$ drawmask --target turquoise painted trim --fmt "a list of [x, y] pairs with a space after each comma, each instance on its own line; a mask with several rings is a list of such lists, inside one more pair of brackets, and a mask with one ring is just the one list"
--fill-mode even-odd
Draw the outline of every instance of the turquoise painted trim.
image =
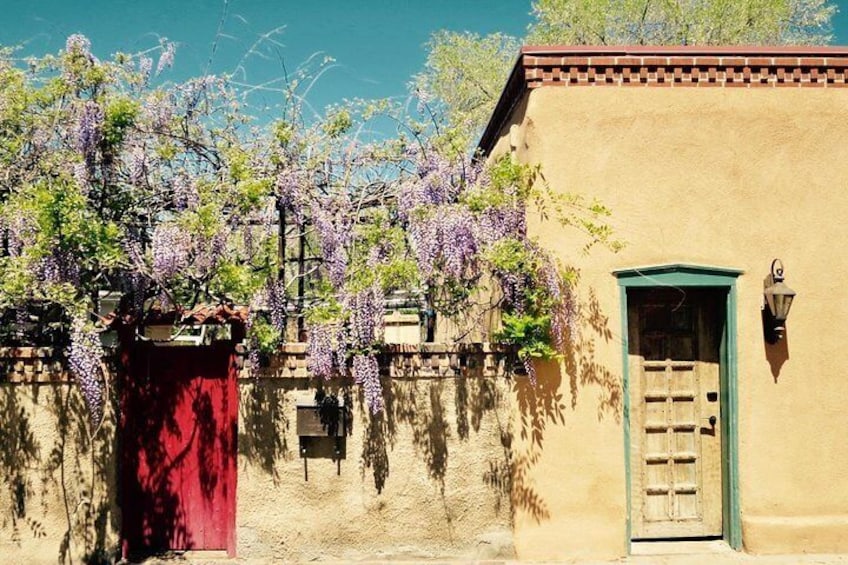
[[630, 392], [627, 292], [628, 288], [640, 288], [678, 286], [723, 288], [727, 289], [725, 323], [720, 348], [721, 364], [720, 368], [722, 397], [722, 463], [723, 537], [730, 547], [740, 551], [742, 545], [738, 453], [738, 398], [737, 381], [738, 377], [737, 332], [737, 300], [736, 279], [744, 271], [729, 268], [688, 264], [667, 264], [617, 270], [612, 273], [618, 278], [621, 294], [620, 299], [622, 338], [624, 437], [627, 511], [626, 528], [628, 554], [631, 547], [631, 506], [630, 421]]
[[725, 538], [730, 546], [737, 551], [742, 549], [741, 509], [740, 502], [738, 453], [739, 437], [738, 415], [739, 409], [738, 393], [737, 306], [737, 292], [735, 280], [728, 289], [725, 340], [726, 344], [724, 355], [722, 359], [726, 367], [726, 378], [722, 385], [726, 385], [727, 395], [727, 415], [725, 419], [727, 430], [726, 436], [728, 449], [728, 455], [725, 460], [727, 467], [725, 487], [727, 494], [727, 522], [728, 526]]
[[729, 286], [740, 275], [744, 272], [740, 270], [714, 266], [704, 266], [689, 264], [668, 264], [625, 269], [613, 271], [613, 275], [617, 277], [621, 286], [632, 287], [693, 286]]
[[631, 485], [630, 436], [631, 432], [630, 427], [629, 376], [629, 343], [627, 295], [626, 289], [623, 285], [620, 289], [621, 330], [622, 340], [622, 357], [624, 365], [622, 389], [624, 394], [623, 411], [624, 444], [626, 488], [626, 541], [627, 553], [631, 554], [632, 542], [632, 528], [630, 511], [632, 498]]

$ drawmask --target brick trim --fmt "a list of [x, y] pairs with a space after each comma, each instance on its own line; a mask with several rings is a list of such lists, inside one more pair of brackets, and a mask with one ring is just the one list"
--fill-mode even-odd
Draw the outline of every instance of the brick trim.
[[848, 57], [836, 57], [698, 56], [605, 56], [575, 56], [525, 55], [520, 59], [526, 88], [531, 89], [543, 86], [626, 86], [703, 87], [808, 87], [843, 88], [848, 86]]
[[[378, 356], [381, 376], [396, 378], [438, 378], [479, 377], [492, 378], [509, 376], [512, 368], [507, 365], [510, 350], [505, 346], [494, 344], [447, 344], [427, 343], [412, 345], [385, 345]], [[306, 344], [288, 344], [273, 356], [268, 367], [261, 368], [257, 373], [258, 378], [283, 379], [307, 379], [312, 378], [308, 370], [308, 352]], [[245, 371], [240, 378], [246, 380], [253, 379]]]
[[677, 46], [657, 47], [635, 46], [524, 46], [520, 53], [489, 122], [478, 144], [478, 149], [484, 157], [493, 149], [501, 130], [515, 107], [527, 91], [544, 86], [572, 87], [599, 86], [640, 87], [676, 87], [807, 88], [848, 88], [848, 47], [787, 47]]
[[70, 383], [71, 378], [56, 350], [49, 347], [0, 347], [0, 384], [60, 383]]

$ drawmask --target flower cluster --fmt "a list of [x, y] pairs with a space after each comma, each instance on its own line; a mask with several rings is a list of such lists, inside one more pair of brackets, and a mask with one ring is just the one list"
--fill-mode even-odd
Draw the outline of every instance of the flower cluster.
[[407, 157], [414, 166], [414, 171], [402, 183], [399, 189], [399, 212], [405, 216], [418, 207], [436, 206], [453, 203], [464, 188], [469, 180], [465, 174], [465, 170], [433, 148], [424, 149], [419, 147], [413, 147], [407, 153]]
[[351, 321], [350, 325], [352, 341], [356, 347], [363, 348], [369, 347], [380, 339], [380, 331], [382, 330], [384, 310], [384, 295], [378, 287], [374, 285], [367, 289], [351, 295], [347, 301], [347, 308], [350, 313]]
[[81, 110], [77, 129], [77, 148], [82, 154], [88, 166], [92, 166], [94, 161], [96, 150], [102, 138], [102, 128], [104, 120], [104, 114], [103, 110], [98, 103], [90, 100], [84, 103]]
[[382, 393], [382, 386], [380, 381], [379, 366], [376, 356], [372, 354], [360, 354], [353, 357], [352, 365], [353, 377], [355, 382], [363, 387], [366, 404], [373, 413], [377, 413], [383, 410], [384, 404]]
[[175, 44], [171, 42], [166, 43], [158, 62], [156, 70], [156, 75], [161, 74], [165, 68], [173, 67], [175, 51]]
[[308, 370], [313, 376], [325, 379], [329, 379], [335, 376], [344, 375], [346, 367], [346, 345], [345, 334], [337, 323], [316, 323], [309, 326], [308, 333]]
[[271, 323], [274, 328], [281, 332], [285, 331], [286, 320], [287, 316], [287, 303], [285, 293], [285, 287], [280, 280], [269, 279], [265, 285], [267, 302], [270, 312]]
[[173, 191], [173, 204], [178, 210], [195, 209], [200, 203], [200, 199], [196, 184], [191, 178], [184, 174], [178, 174], [172, 179]]
[[294, 214], [295, 225], [300, 227], [304, 226], [306, 210], [308, 206], [308, 199], [305, 193], [305, 187], [309, 181], [304, 171], [294, 167], [286, 167], [277, 174], [275, 182], [276, 193], [278, 200], [278, 206], [286, 210], [292, 210]]
[[174, 224], [160, 224], [154, 230], [151, 244], [152, 248], [152, 271], [155, 279], [163, 281], [171, 279], [185, 269], [189, 264], [189, 254], [192, 247], [192, 239], [190, 234], [180, 227]]
[[75, 316], [72, 322], [70, 340], [70, 345], [67, 351], [67, 357], [70, 369], [80, 386], [92, 426], [97, 426], [103, 418], [104, 410], [104, 399], [103, 376], [101, 372], [101, 361], [104, 355], [98, 333], [81, 316]]
[[341, 288], [344, 284], [348, 265], [347, 246], [350, 242], [352, 229], [349, 209], [341, 208], [334, 215], [325, 208], [313, 208], [313, 223], [319, 239], [324, 263], [331, 283], [335, 288]]

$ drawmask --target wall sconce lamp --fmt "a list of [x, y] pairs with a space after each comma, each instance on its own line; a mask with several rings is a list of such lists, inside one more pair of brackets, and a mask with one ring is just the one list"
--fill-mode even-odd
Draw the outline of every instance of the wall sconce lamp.
[[764, 281], [764, 296], [766, 304], [764, 308], [765, 333], [765, 337], [768, 342], [773, 344], [783, 338], [785, 330], [785, 323], [794, 298], [796, 293], [784, 283], [784, 270], [782, 262], [778, 259], [774, 259], [771, 265], [771, 271]]

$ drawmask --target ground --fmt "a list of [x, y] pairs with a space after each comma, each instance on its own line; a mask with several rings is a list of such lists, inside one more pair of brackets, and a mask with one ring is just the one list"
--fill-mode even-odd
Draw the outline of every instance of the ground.
[[[621, 559], [609, 561], [572, 561], [560, 562], [567, 564], [594, 565], [730, 565], [740, 564], [763, 565], [848, 565], [848, 555], [806, 554], [776, 555], [752, 555], [741, 552], [721, 551], [719, 552], [679, 554], [669, 555], [634, 555]], [[277, 562], [271, 560], [251, 559], [252, 560], [205, 559], [199, 556], [193, 556], [187, 559], [183, 557], [165, 560], [148, 560], [145, 565], [270, 565]], [[453, 565], [466, 562], [455, 561], [421, 560], [423, 561], [410, 560], [408, 561], [359, 561], [355, 563], [362, 564], [385, 565], [389, 563], [399, 563], [403, 565]], [[479, 565], [518, 565], [528, 562], [492, 560], [475, 562]], [[341, 565], [342, 562], [329, 562], [325, 565]]]

